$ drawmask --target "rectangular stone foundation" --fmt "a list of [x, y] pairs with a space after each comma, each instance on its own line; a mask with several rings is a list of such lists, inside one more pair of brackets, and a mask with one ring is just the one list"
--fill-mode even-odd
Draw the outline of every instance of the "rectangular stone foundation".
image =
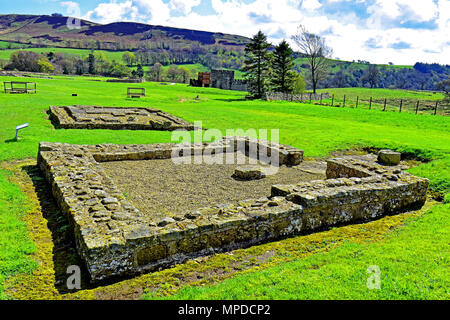
[[56, 127], [62, 129], [99, 129], [122, 130], [154, 130], [163, 131], [186, 130], [193, 130], [197, 129], [194, 125], [182, 119], [157, 109], [152, 108], [134, 107], [112, 107], [90, 106], [81, 106], [75, 105], [73, 106], [51, 106], [49, 110], [50, 118]]
[[[327, 175], [333, 179], [313, 181], [296, 185], [274, 185], [266, 198], [242, 201], [238, 204], [218, 205], [178, 214], [166, 219], [156, 221], [133, 207], [104, 172], [98, 161], [107, 161], [147, 159], [169, 159], [176, 144], [138, 145], [107, 145], [85, 146], [41, 143], [38, 158], [38, 164], [52, 187], [53, 194], [62, 210], [69, 218], [74, 231], [78, 252], [86, 264], [93, 281], [102, 280], [112, 276], [132, 275], [183, 262], [190, 258], [252, 245], [346, 223], [367, 220], [421, 206], [425, 202], [428, 180], [415, 177], [397, 167], [384, 167], [372, 162], [359, 159], [345, 158], [329, 160]], [[297, 165], [303, 160], [303, 151], [291, 147], [243, 138], [226, 138], [212, 144], [191, 145], [192, 150], [211, 150], [227, 152], [228, 147], [242, 143], [246, 146], [269, 147], [269, 153], [278, 152], [281, 165]]]

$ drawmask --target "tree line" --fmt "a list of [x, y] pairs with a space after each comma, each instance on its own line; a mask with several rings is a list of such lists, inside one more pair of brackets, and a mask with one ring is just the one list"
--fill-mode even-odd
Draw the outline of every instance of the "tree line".
[[161, 63], [157, 62], [151, 66], [148, 72], [145, 72], [143, 66], [134, 53], [128, 51], [123, 54], [122, 61], [108, 60], [103, 51], [93, 51], [85, 58], [75, 54], [59, 53], [50, 52], [47, 54], [40, 54], [29, 51], [16, 51], [11, 54], [9, 62], [2, 67], [6, 70], [63, 74], [90, 75], [97, 75], [122, 78], [130, 77], [135, 78], [145, 78], [152, 81], [167, 81], [184, 83], [188, 83], [190, 78], [196, 77], [198, 71], [194, 68], [189, 69], [184, 66], [171, 65], [165, 68]]

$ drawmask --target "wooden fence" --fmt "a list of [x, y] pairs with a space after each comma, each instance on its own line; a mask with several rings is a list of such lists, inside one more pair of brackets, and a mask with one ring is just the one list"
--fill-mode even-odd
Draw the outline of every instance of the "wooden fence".
[[[402, 98], [378, 98], [331, 94], [329, 99], [322, 99], [321, 103], [313, 102], [316, 104], [325, 105], [333, 107], [341, 107], [360, 108], [372, 110], [372, 109], [376, 110], [396, 112], [406, 112], [418, 114], [424, 114], [450, 116], [450, 103], [443, 100], [426, 100]], [[309, 102], [308, 99], [302, 102]]]

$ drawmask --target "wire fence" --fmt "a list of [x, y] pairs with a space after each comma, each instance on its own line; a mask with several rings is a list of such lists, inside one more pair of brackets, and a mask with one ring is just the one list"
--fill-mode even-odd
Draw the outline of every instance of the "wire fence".
[[405, 112], [419, 114], [450, 116], [450, 103], [443, 100], [425, 100], [405, 98], [406, 99], [398, 98], [380, 98], [343, 95], [330, 94], [329, 97], [323, 94], [323, 99], [321, 98], [314, 100], [306, 100], [303, 102], [334, 107], [343, 107], [379, 110], [387, 112]]

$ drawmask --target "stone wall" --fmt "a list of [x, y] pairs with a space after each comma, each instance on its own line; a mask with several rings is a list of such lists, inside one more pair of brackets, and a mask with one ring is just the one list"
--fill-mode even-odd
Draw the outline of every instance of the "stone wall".
[[107, 82], [116, 83], [141, 83], [145, 82], [145, 79], [109, 79], [105, 81]]
[[[51, 185], [53, 193], [61, 209], [68, 217], [74, 231], [78, 252], [86, 264], [93, 282], [113, 276], [136, 274], [179, 263], [193, 257], [234, 249], [345, 223], [367, 220], [421, 206], [425, 202], [428, 180], [415, 177], [403, 171], [401, 166], [385, 167], [378, 164], [371, 159], [338, 158], [329, 160], [327, 174], [330, 179], [292, 185], [274, 185], [265, 198], [242, 201], [238, 204], [222, 205], [213, 204], [209, 207], [181, 213], [159, 220], [144, 214], [132, 206], [106, 174], [99, 162], [107, 161], [169, 159], [177, 145], [173, 144], [138, 145], [98, 145], [94, 146], [41, 143], [38, 156], [38, 165]], [[227, 138], [211, 144], [195, 144], [188, 146], [193, 150], [224, 152], [235, 149], [239, 144], [244, 144], [247, 150], [254, 144], [259, 148], [269, 146], [269, 154], [278, 151], [280, 155], [280, 163], [286, 165], [297, 165], [303, 160], [303, 151], [287, 146], [246, 138]]]
[[248, 91], [248, 83], [246, 80], [238, 79], [234, 79], [231, 85], [231, 90], [240, 91]]
[[211, 70], [211, 86], [214, 88], [224, 89], [226, 90], [247, 91], [248, 89], [248, 83], [244, 80], [236, 80], [234, 71], [226, 70]]
[[299, 102], [312, 101], [325, 100], [329, 99], [329, 93], [317, 94], [308, 93], [300, 94], [291, 94], [275, 92], [267, 92], [265, 98], [268, 101], [294, 101]]

